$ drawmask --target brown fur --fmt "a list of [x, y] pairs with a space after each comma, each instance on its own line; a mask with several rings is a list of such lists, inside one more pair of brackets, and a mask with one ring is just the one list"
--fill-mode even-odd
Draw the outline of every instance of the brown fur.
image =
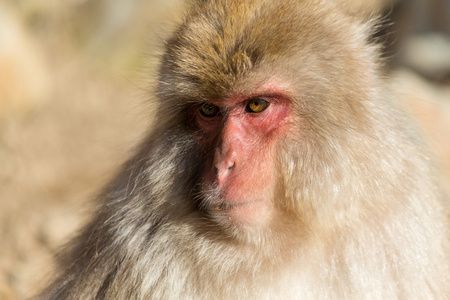
[[[198, 2], [168, 42], [161, 66], [157, 96], [160, 103], [156, 125], [138, 151], [100, 197], [103, 203], [97, 215], [68, 249], [62, 273], [41, 296], [50, 299], [392, 299], [448, 299], [450, 292], [450, 254], [448, 218], [442, 205], [442, 197], [419, 141], [383, 95], [377, 69], [377, 47], [366, 42], [371, 26], [359, 23], [324, 1], [215, 0]], [[268, 227], [246, 229], [222, 226], [201, 209], [201, 200], [197, 196], [203, 158], [196, 141], [187, 109], [195, 103], [225, 97], [234, 92], [247, 93], [269, 79], [281, 82], [291, 94], [294, 123], [277, 148], [277, 196], [274, 200], [276, 215]]]

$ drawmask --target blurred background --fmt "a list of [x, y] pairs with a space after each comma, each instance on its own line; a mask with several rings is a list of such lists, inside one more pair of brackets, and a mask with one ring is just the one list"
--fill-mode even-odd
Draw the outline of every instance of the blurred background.
[[[99, 188], [110, 178], [151, 123], [151, 94], [158, 55], [163, 39], [169, 35], [184, 9], [180, 0], [0, 0], [0, 299], [23, 299], [36, 293], [42, 286], [54, 266], [54, 256], [58, 248], [87, 218], [93, 209], [89, 203]], [[366, 18], [378, 13], [388, 17], [375, 38], [385, 45], [384, 58], [386, 62], [385, 72], [390, 86], [400, 103], [427, 140], [436, 158], [444, 188], [450, 190], [450, 0], [328, 0], [337, 2], [351, 14]]]

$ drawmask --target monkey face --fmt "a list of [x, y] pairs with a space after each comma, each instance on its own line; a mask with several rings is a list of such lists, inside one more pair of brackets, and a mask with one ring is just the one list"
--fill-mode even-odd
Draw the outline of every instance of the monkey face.
[[272, 213], [276, 177], [274, 172], [277, 143], [289, 126], [290, 112], [290, 102], [283, 92], [278, 91], [272, 86], [268, 85], [253, 95], [233, 95], [224, 99], [214, 100], [202, 104], [195, 111], [195, 122], [200, 134], [199, 142], [201, 147], [206, 155], [206, 163], [201, 178], [201, 190], [205, 207], [213, 216], [224, 217], [235, 225], [250, 225], [265, 224], [269, 220]]

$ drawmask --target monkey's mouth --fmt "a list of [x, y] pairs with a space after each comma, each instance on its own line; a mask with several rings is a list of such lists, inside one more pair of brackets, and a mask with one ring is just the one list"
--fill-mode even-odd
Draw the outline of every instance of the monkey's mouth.
[[212, 205], [212, 210], [216, 211], [227, 210], [244, 206], [246, 206], [254, 204], [257, 202], [260, 202], [257, 200], [252, 200], [254, 201], [249, 201], [233, 203], [224, 202], [220, 204], [216, 205]]
[[231, 197], [224, 191], [215, 184], [211, 187], [205, 184], [199, 194], [199, 198], [201, 205], [203, 209], [212, 213], [228, 212], [251, 209], [252, 206], [263, 203], [263, 198], [243, 197], [238, 196], [240, 195], [234, 195]]

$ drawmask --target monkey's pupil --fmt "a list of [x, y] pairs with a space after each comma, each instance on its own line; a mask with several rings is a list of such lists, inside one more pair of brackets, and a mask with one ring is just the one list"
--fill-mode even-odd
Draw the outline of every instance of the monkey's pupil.
[[262, 104], [260, 103], [255, 102], [253, 103], [254, 109], [255, 110], [259, 110], [262, 106]]
[[248, 111], [246, 112], [258, 113], [264, 111], [267, 107], [269, 103], [267, 101], [261, 100], [256, 100], [249, 102], [249, 103], [246, 109]]

